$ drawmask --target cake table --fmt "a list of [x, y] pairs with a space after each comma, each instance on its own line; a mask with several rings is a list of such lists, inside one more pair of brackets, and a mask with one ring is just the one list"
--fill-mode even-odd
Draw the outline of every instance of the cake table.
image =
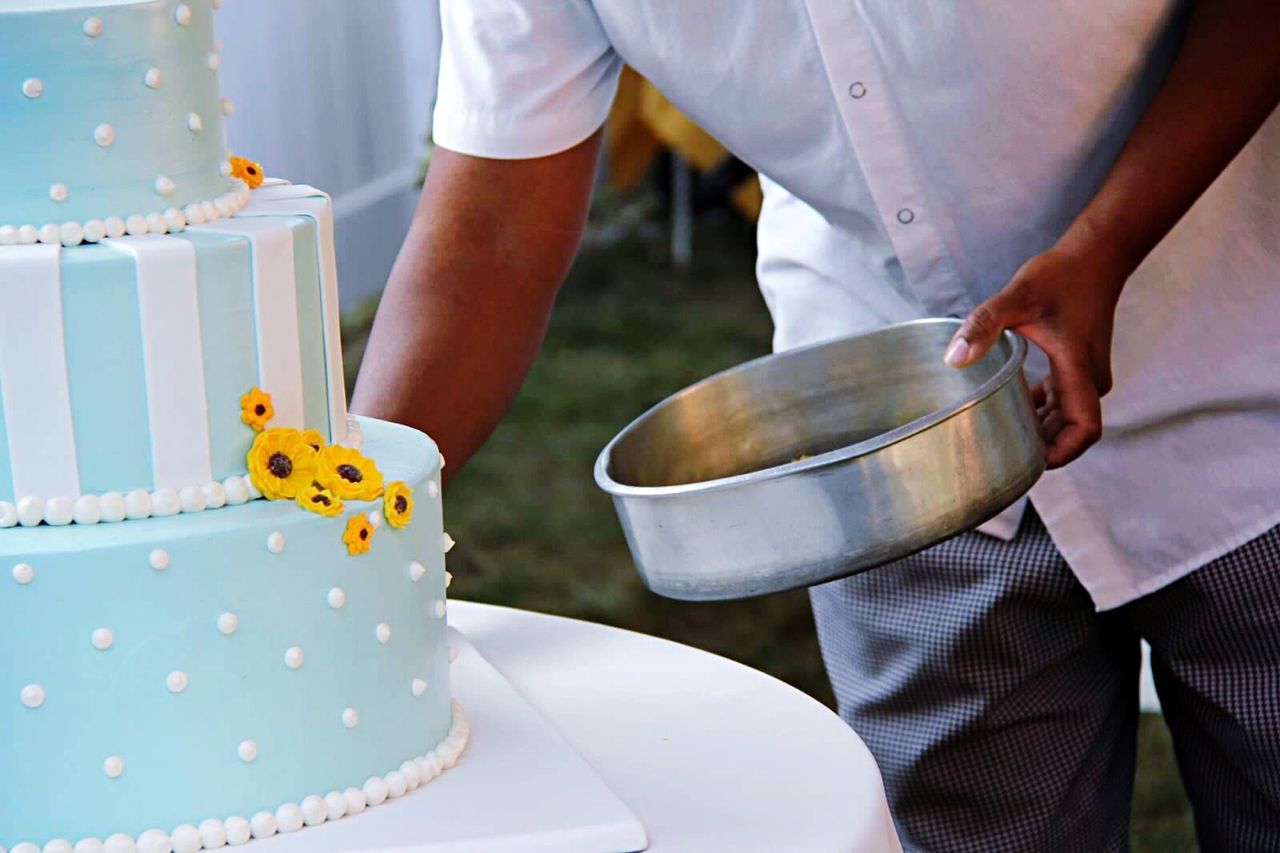
[[568, 740], [644, 824], [652, 851], [854, 851], [900, 853], [878, 770], [863, 742], [835, 714], [797, 690], [762, 673], [714, 655], [660, 639], [580, 621], [481, 604], [455, 602], [450, 605], [449, 621]]

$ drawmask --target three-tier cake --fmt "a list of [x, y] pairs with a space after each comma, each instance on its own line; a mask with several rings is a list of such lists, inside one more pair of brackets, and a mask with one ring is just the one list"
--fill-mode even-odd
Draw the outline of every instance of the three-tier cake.
[[466, 741], [467, 724], [450, 701], [439, 453], [430, 439], [414, 430], [346, 414], [330, 200], [315, 188], [263, 180], [258, 165], [228, 156], [222, 127], [233, 106], [219, 95], [213, 0], [0, 0], [0, 438], [0, 851], [207, 850], [341, 818], [419, 787], [456, 761]]

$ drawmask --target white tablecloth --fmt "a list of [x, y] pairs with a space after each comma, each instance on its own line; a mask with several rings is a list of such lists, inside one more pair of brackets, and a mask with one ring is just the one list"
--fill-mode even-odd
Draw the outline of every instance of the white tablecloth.
[[659, 639], [579, 621], [487, 605], [453, 601], [448, 618], [601, 775], [613, 791], [642, 819], [655, 853], [729, 851], [900, 851], [877, 767], [862, 741], [835, 715], [810, 697], [771, 677], [718, 656]]

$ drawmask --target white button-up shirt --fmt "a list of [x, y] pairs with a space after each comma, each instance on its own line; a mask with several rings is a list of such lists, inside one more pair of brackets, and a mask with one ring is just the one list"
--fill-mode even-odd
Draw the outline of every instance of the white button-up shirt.
[[[926, 2], [825, 0], [442, 0], [443, 50], [434, 132], [440, 146], [493, 159], [535, 157], [567, 149], [596, 131], [606, 117], [622, 62], [630, 64], [762, 176], [766, 196], [759, 231], [758, 279], [776, 323], [775, 347], [788, 348], [925, 315], [962, 315], [1001, 288], [1024, 261], [1051, 246], [1099, 185], [1176, 53], [1189, 4], [1157, 0]], [[1030, 495], [1060, 551], [1102, 610], [1164, 586], [1280, 522], [1280, 118], [1276, 114], [1132, 277], [1118, 305], [1113, 350], [1114, 390], [1103, 400], [1104, 438], [1079, 460], [1042, 478]], [[984, 529], [1008, 536], [1016, 527], [1016, 509]]]

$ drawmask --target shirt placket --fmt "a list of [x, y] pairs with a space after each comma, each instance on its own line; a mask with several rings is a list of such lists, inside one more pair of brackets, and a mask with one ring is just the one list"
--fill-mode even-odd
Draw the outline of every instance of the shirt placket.
[[931, 312], [942, 314], [961, 314], [971, 307], [946, 244], [937, 211], [931, 210], [919, 168], [913, 163], [913, 150], [890, 90], [891, 78], [882, 65], [865, 23], [850, 0], [805, 0], [837, 108], [877, 208], [878, 216], [913, 289]]

